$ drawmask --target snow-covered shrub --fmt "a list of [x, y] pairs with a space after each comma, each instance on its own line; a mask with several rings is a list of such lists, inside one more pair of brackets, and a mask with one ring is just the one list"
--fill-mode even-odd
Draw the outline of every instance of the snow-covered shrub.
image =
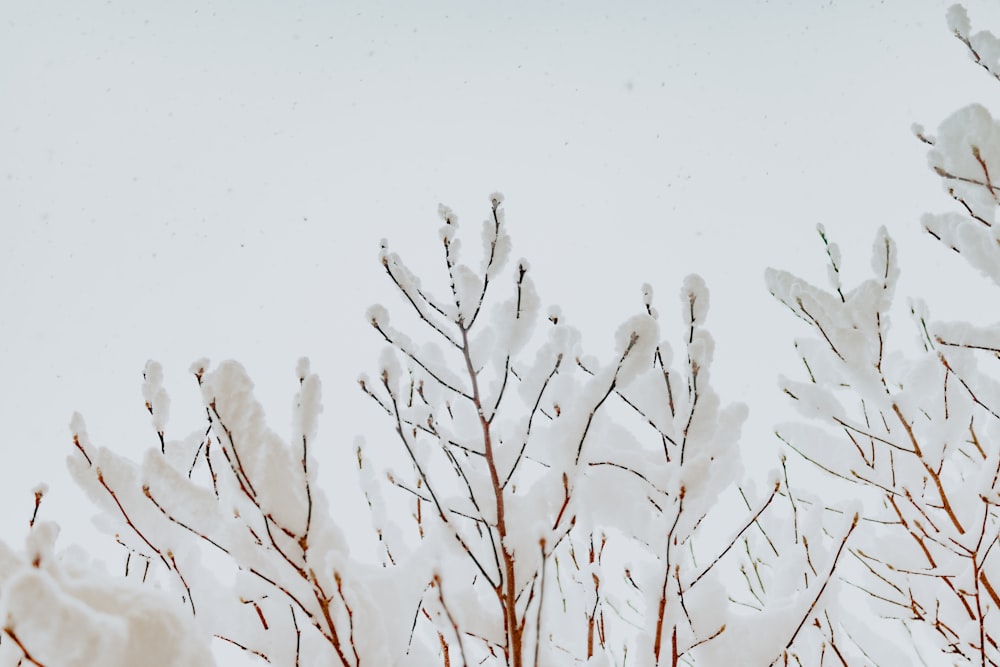
[[[510, 248], [500, 196], [494, 194], [478, 271], [462, 263], [456, 218], [444, 207], [441, 235], [450, 295], [437, 300], [384, 244], [379, 261], [427, 336], [411, 336], [394, 327], [385, 308], [371, 307], [368, 320], [388, 344], [375, 379], [361, 378], [361, 387], [385, 412], [395, 433], [377, 439], [391, 448], [359, 441], [356, 460], [380, 548], [378, 558], [361, 562], [351, 555], [312, 457], [321, 407], [320, 384], [304, 359], [298, 364], [294, 427], [287, 441], [269, 429], [244, 369], [235, 362], [191, 366], [203, 399], [205, 427], [182, 439], [169, 437], [169, 402], [159, 363], [147, 363], [142, 391], [157, 439], [139, 463], [94, 444], [80, 416], [73, 417], [72, 475], [102, 510], [100, 522], [125, 551], [126, 580], [117, 582], [52, 556], [52, 524], [33, 528], [26, 557], [1, 550], [0, 605], [4, 613], [2, 656], [24, 664], [136, 664], [132, 650], [142, 645], [144, 665], [211, 664], [207, 638], [240, 648], [249, 660], [274, 664], [397, 665], [720, 664], [740, 656], [757, 664], [822, 650], [825, 593], [853, 522], [849, 515], [826, 536], [827, 521], [811, 521], [820, 504], [799, 508], [780, 474], [758, 484], [745, 481], [738, 443], [746, 408], [723, 404], [708, 380], [714, 343], [704, 328], [709, 295], [700, 278], [690, 277], [681, 289], [682, 339], [677, 357], [661, 335], [649, 285], [638, 313], [618, 328], [610, 360], [583, 355], [580, 334], [552, 307], [545, 318], [525, 260], [504, 271]], [[495, 299], [496, 287], [512, 277], [509, 299]]]
[[[788, 648], [814, 642], [809, 635], [800, 640], [799, 629], [824, 609], [818, 602], [836, 561], [837, 545], [809, 525], [815, 569], [808, 571], [809, 550], [793, 526], [778, 475], [745, 494], [738, 436], [747, 411], [743, 405], [724, 406], [708, 381], [714, 343], [704, 328], [709, 295], [701, 279], [691, 276], [681, 289], [682, 339], [679, 356], [661, 335], [651, 287], [643, 286], [644, 307], [616, 330], [614, 353], [605, 361], [584, 354], [580, 335], [554, 307], [545, 319], [526, 261], [517, 262], [509, 276], [511, 291], [505, 301], [495, 295], [511, 248], [499, 195], [492, 196], [492, 216], [484, 223], [482, 260], [477, 271], [463, 262], [456, 215], [442, 206], [442, 242], [449, 287], [446, 297], [435, 296], [383, 241], [382, 266], [424, 334], [417, 340], [392, 326], [387, 309], [378, 305], [369, 310], [370, 323], [388, 344], [376, 378], [361, 377], [361, 388], [387, 413], [408, 466], [383, 475], [410, 505], [396, 511], [380, 489], [366, 443], [358, 447], [362, 475], [387, 569], [407, 556], [430, 562], [414, 614], [414, 641], [441, 645], [444, 662], [457, 652], [465, 664], [496, 663], [511, 665], [724, 663], [737, 654], [766, 665]], [[793, 543], [776, 549], [770, 536]], [[731, 599], [735, 587], [751, 602]]]
[[[922, 301], [910, 304], [918, 345], [908, 349], [890, 334], [890, 313], [898, 274], [895, 247], [884, 228], [876, 236], [872, 259], [873, 276], [849, 291], [841, 284], [840, 253], [819, 228], [829, 256], [831, 287], [826, 291], [784, 272], [769, 270], [767, 280], [770, 291], [812, 329], [813, 337], [795, 341], [804, 365], [803, 380], [781, 380], [785, 391], [808, 422], [781, 426], [778, 436], [820, 470], [828, 485], [862, 500], [862, 518], [847, 547], [852, 565], [840, 574], [866, 606], [871, 619], [889, 619], [885, 629], [899, 628], [906, 657], [886, 651], [891, 645], [854, 626], [843, 624], [843, 634], [864, 648], [868, 660], [882, 665], [919, 661], [926, 664], [996, 664], [1000, 659], [1000, 562], [994, 551], [1000, 525], [1000, 384], [988, 365], [1000, 354], [1000, 326], [932, 322]], [[946, 119], [934, 137], [915, 127], [918, 138], [930, 145], [929, 163], [962, 211], [923, 217], [924, 229], [990, 278], [1000, 284], [1000, 236], [995, 222], [1000, 190], [993, 182], [1000, 170], [1000, 125], [979, 105], [968, 106]], [[989, 32], [971, 33], [965, 10], [956, 5], [948, 12], [949, 25], [978, 64], [1000, 80], [1000, 41]]]
[[[478, 269], [464, 263], [456, 217], [443, 206], [441, 238], [448, 288], [439, 298], [383, 243], [379, 261], [413, 315], [413, 330], [390, 323], [388, 309], [373, 306], [366, 317], [387, 345], [374, 378], [362, 377], [360, 387], [385, 412], [392, 430], [357, 443], [359, 471], [380, 551], [373, 563], [352, 557], [312, 455], [321, 405], [319, 379], [300, 361], [294, 427], [287, 440], [269, 429], [246, 372], [236, 362], [192, 366], [204, 402], [205, 428], [181, 440], [169, 438], [169, 402], [158, 363], [147, 364], [142, 392], [158, 441], [138, 463], [92, 443], [81, 417], [74, 417], [71, 472], [102, 510], [101, 523], [125, 550], [126, 578], [108, 576], [79, 553], [55, 553], [56, 525], [33, 522], [23, 552], [0, 543], [0, 665], [210, 665], [209, 638], [241, 648], [249, 661], [285, 665], [641, 665], [1000, 664], [1000, 571], [994, 551], [1000, 532], [1000, 385], [987, 365], [1000, 355], [1000, 326], [932, 322], [922, 302], [910, 307], [920, 346], [907, 350], [889, 334], [898, 271], [894, 244], [884, 229], [875, 236], [871, 277], [850, 290], [842, 283], [840, 250], [820, 231], [829, 259], [831, 286], [825, 290], [782, 271], [768, 271], [768, 288], [813, 331], [795, 343], [803, 361], [802, 379], [781, 382], [805, 421], [779, 426], [778, 436], [819, 475], [819, 484], [790, 484], [786, 460], [765, 480], [746, 480], [738, 445], [746, 408], [723, 403], [710, 382], [713, 341], [704, 328], [709, 294], [699, 278], [689, 277], [681, 291], [681, 343], [667, 343], [647, 285], [642, 309], [618, 328], [609, 359], [584, 355], [581, 336], [554, 307], [544, 311], [525, 260], [506, 269], [511, 247], [499, 194], [492, 197]], [[930, 164], [961, 211], [923, 218], [928, 232], [999, 284], [1000, 124], [975, 104], [943, 121], [936, 136], [915, 130], [930, 147]], [[972, 33], [964, 9], [949, 10], [949, 25], [978, 64], [1000, 81], [1000, 40], [988, 32]], [[494, 296], [503, 281], [512, 288], [504, 301]]]

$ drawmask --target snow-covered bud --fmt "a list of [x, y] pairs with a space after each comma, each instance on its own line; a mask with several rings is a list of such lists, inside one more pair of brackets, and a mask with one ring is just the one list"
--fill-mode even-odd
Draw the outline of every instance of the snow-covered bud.
[[142, 387], [142, 391], [146, 407], [152, 416], [153, 425], [156, 432], [162, 435], [165, 430], [165, 425], [169, 417], [169, 396], [162, 385], [163, 381], [162, 367], [157, 361], [149, 360], [146, 364], [143, 374], [144, 381]]
[[194, 361], [189, 368], [189, 372], [195, 375], [199, 385], [202, 383], [202, 379], [205, 373], [210, 366], [210, 362], [208, 358], [203, 357]]
[[438, 209], [438, 216], [444, 221], [446, 225], [457, 225], [458, 220], [452, 209], [443, 204], [439, 204]]
[[302, 357], [297, 361], [296, 372], [301, 384], [304, 380], [310, 373], [310, 361], [308, 357]]
[[389, 320], [388, 312], [381, 304], [375, 304], [367, 308], [365, 318], [375, 327], [379, 328], [388, 324]]
[[957, 36], [961, 38], [967, 38], [971, 30], [971, 25], [965, 8], [959, 4], [954, 4], [947, 10], [946, 17], [947, 24], [950, 30]]

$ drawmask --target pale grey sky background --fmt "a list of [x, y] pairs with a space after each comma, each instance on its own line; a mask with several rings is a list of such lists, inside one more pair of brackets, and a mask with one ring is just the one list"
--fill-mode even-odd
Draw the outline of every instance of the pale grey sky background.
[[[864, 278], [875, 229], [886, 224], [901, 247], [901, 295], [926, 294], [936, 316], [995, 319], [959, 287], [982, 284], [961, 262], [919, 232], [919, 214], [950, 207], [909, 128], [915, 120], [932, 130], [949, 112], [976, 100], [1000, 113], [1000, 86], [971, 63], [943, 20], [949, 2], [732, 2], [538, 3], [142, 2], [0, 2], [0, 487], [2, 540], [20, 544], [31, 508], [31, 487], [43, 480], [53, 488], [42, 515], [65, 524], [68, 540], [107, 545], [88, 524], [92, 509], [64, 472], [70, 414], [83, 412], [95, 442], [135, 454], [156, 443], [139, 392], [145, 360], [161, 360], [174, 403], [171, 436], [180, 437], [203, 422], [188, 365], [198, 357], [242, 360], [254, 378], [275, 430], [286, 433], [297, 357], [308, 355], [325, 382], [326, 411], [321, 425], [328, 495], [354, 501], [351, 442], [357, 433], [395, 448], [389, 429], [356, 388], [357, 373], [374, 369], [380, 344], [362, 314], [373, 301], [401, 308], [376, 261], [381, 236], [423, 271], [440, 271], [437, 203], [451, 205], [474, 238], [492, 190], [504, 191], [515, 255], [530, 259], [542, 297], [580, 326], [593, 353], [607, 353], [616, 324], [641, 306], [640, 284], [652, 282], [665, 323], [676, 323], [676, 297], [683, 275], [700, 272], [713, 292], [709, 324], [718, 342], [714, 375], [724, 399], [751, 403], [746, 452], [770, 452], [772, 423], [786, 414], [776, 374], [795, 370], [790, 341], [803, 330], [767, 295], [761, 274], [771, 264], [824, 280], [823, 250], [813, 228], [821, 222], [844, 250], [848, 270]], [[1000, 30], [1000, 6], [968, 1], [973, 26]]]

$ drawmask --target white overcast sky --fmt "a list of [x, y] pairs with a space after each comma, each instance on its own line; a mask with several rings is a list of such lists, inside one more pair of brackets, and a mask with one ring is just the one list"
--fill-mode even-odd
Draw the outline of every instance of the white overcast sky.
[[[42, 513], [65, 524], [72, 539], [84, 539], [92, 510], [64, 473], [72, 411], [83, 412], [95, 442], [136, 454], [155, 443], [140, 395], [141, 370], [148, 357], [162, 361], [174, 401], [172, 437], [202, 424], [189, 364], [198, 357], [240, 359], [254, 377], [275, 430], [286, 433], [297, 357], [307, 355], [324, 380], [323, 459], [331, 497], [350, 487], [351, 442], [357, 433], [396, 446], [356, 388], [356, 375], [374, 368], [380, 346], [362, 314], [373, 301], [401, 309], [375, 258], [382, 236], [422, 271], [440, 271], [437, 203], [450, 204], [472, 234], [488, 213], [488, 194], [503, 191], [515, 255], [530, 259], [541, 295], [583, 329], [585, 342], [598, 356], [607, 352], [616, 323], [640, 307], [640, 284], [652, 282], [665, 324], [676, 324], [676, 294], [686, 273], [701, 273], [713, 291], [709, 324], [718, 342], [714, 376], [725, 399], [751, 403], [745, 452], [769, 452], [771, 424], [783, 413], [776, 374], [795, 370], [790, 351], [798, 323], [768, 297], [761, 277], [766, 266], [779, 266], [822, 280], [826, 271], [815, 225], [822, 222], [862, 278], [875, 230], [884, 223], [901, 245], [904, 282], [900, 297], [927, 292], [934, 314], [956, 317], [976, 306], [955, 289], [978, 278], [919, 231], [919, 214], [950, 207], [909, 128], [916, 120], [932, 130], [950, 112], [974, 100], [1000, 111], [1000, 86], [972, 64], [945, 25], [946, 1], [898, 2], [463, 2], [443, 3], [0, 1], [0, 494], [4, 540], [20, 543], [37, 481], [50, 482], [53, 502]], [[967, 3], [974, 27], [1000, 29], [1000, 8], [981, 1]]]

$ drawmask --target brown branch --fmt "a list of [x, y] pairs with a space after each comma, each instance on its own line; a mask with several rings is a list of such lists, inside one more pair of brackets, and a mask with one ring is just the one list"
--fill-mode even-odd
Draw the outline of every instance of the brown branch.
[[[811, 616], [822, 595], [832, 578], [836, 569], [837, 564], [845, 546], [850, 536], [858, 524], [859, 516], [855, 514], [850, 527], [841, 542], [831, 564], [829, 572], [821, 584], [806, 613], [801, 620], [798, 626], [784, 647], [783, 653], [787, 652], [791, 647], [795, 640], [798, 634]], [[772, 661], [772, 666], [781, 657], [779, 656]]]
[[45, 492], [41, 488], [34, 490], [34, 506], [32, 514], [29, 520], [29, 528], [33, 527], [37, 518], [38, 513], [41, 501]]
[[[479, 571], [495, 590], [497, 584], [465, 541], [456, 527], [452, 525], [447, 513], [438, 498], [423, 467], [417, 459], [415, 452], [404, 432], [402, 417], [395, 396], [390, 389], [387, 374], [383, 373], [382, 379], [383, 385], [392, 399], [393, 414], [396, 422], [396, 433], [400, 438], [416, 470], [419, 478], [427, 489], [436, 508], [440, 519], [451, 529], [453, 535]], [[494, 549], [494, 554], [498, 570], [498, 578], [500, 570], [499, 558]]]
[[846, 363], [846, 359], [845, 358], [836, 347], [818, 320], [807, 311], [802, 302], [801, 297], [796, 301], [801, 312], [805, 314], [810, 322], [814, 325], [821, 334], [837, 357]]
[[171, 563], [173, 568], [182, 584], [187, 594], [188, 601], [192, 611], [192, 615], [196, 615], [196, 611], [191, 593], [191, 590], [179, 568], [172, 552], [168, 550], [167, 555]]
[[83, 446], [80, 441], [78, 434], [73, 434], [73, 440], [74, 444], [84, 457], [88, 464], [88, 466], [92, 466], [93, 464], [92, 460], [85, 450]]
[[308, 548], [308, 537], [310, 532], [313, 506], [313, 501], [311, 491], [311, 485], [309, 479], [308, 462], [307, 437], [303, 433], [302, 440], [302, 465], [307, 503], [307, 510], [304, 530], [299, 541], [299, 545], [302, 551], [303, 561], [307, 560]]
[[224, 547], [214, 540], [177, 519], [168, 512], [153, 496], [148, 485], [143, 485], [142, 489], [144, 494], [153, 504], [168, 520], [209, 543], [224, 553], [229, 554], [229, 550]]
[[271, 661], [267, 655], [257, 650], [248, 647], [232, 639], [215, 633], [214, 637], [231, 644], [246, 652], [264, 660], [266, 662], [270, 663]]
[[[444, 599], [441, 580], [439, 575], [435, 572], [433, 581], [438, 593], [439, 601], [442, 607], [455, 635], [463, 665], [465, 667], [468, 663], [465, 652], [461, 633], [456, 620]], [[448, 645], [441, 634], [442, 646], [447, 655]]]
[[8, 635], [17, 646], [22, 653], [25, 659], [37, 667], [45, 667], [45, 665], [34, 658], [16, 634], [13, 628], [8, 625], [3, 628], [4, 633]]
[[116, 494], [105, 481], [103, 474], [100, 468], [96, 468], [96, 473], [98, 481], [102, 485], [112, 498], [126, 523], [139, 538], [157, 554], [169, 569], [171, 564], [158, 548], [153, 545], [132, 521], [127, 512], [119, 500]]
[[546, 543], [545, 539], [541, 538], [539, 542], [541, 558], [538, 606], [536, 616], [536, 641], [534, 657], [534, 665], [539, 666], [539, 658], [540, 648], [542, 641], [542, 616], [545, 588], [545, 566], [547, 558], [545, 549]]
[[975, 403], [979, 405], [990, 413], [995, 418], [1000, 419], [1000, 415], [990, 407], [984, 403], [978, 398], [964, 379], [952, 369], [944, 357], [943, 354], [939, 353], [939, 359], [948, 371], [955, 375], [955, 376], [966, 390], [969, 395]]
[[679, 655], [684, 655], [688, 653], [699, 646], [704, 644], [720, 636], [726, 630], [726, 624], [723, 624], [711, 635], [695, 642]]
[[499, 477], [492, 439], [491, 426], [484, 413], [478, 383], [478, 376], [473, 366], [467, 328], [460, 324], [464, 360], [473, 391], [472, 399], [477, 411], [482, 432], [485, 458], [494, 494], [500, 557], [503, 563], [502, 576], [495, 586], [495, 590], [503, 611], [506, 640], [505, 651], [513, 667], [521, 667], [523, 659], [521, 642], [522, 636], [517, 618], [516, 603], [517, 598], [514, 565], [514, 556], [506, 541], [507, 532], [504, 489]]
[[688, 584], [681, 590], [689, 590], [701, 580], [729, 551], [749, 528], [756, 523], [761, 515], [768, 507], [775, 497], [780, 487], [780, 483], [776, 482], [773, 490], [769, 497], [737, 533], [725, 548], [718, 554], [714, 560], [710, 563]]
[[[493, 238], [490, 244], [490, 251], [483, 274], [483, 281], [480, 295], [477, 302], [477, 306], [470, 320], [467, 324], [467, 327], [471, 328], [475, 322], [485, 301], [486, 294], [489, 287], [489, 273], [495, 261], [495, 251], [501, 225], [497, 211], [500, 203], [495, 203], [492, 210], [494, 226], [493, 233]], [[519, 273], [517, 282], [518, 300], [518, 305], [520, 305], [522, 283], [525, 272], [523, 265], [519, 267]], [[520, 319], [520, 308], [518, 307], [516, 314], [516, 318]]]
[[[391, 269], [388, 258], [384, 258], [382, 262], [387, 274], [393, 282], [400, 293], [402, 293], [417, 313], [419, 318], [427, 324], [450, 343], [456, 347], [459, 347], [458, 343], [451, 338], [438, 323], [433, 320], [418, 304], [408, 291], [402, 284]], [[443, 316], [446, 314], [439, 308], [420, 290], [416, 289], [415, 291], [426, 304]]]
[[670, 495], [666, 492], [659, 488], [642, 473], [628, 466], [611, 461], [598, 461], [594, 462], [589, 462], [588, 466], [592, 467], [603, 466], [607, 466], [622, 470], [642, 480], [655, 491], [665, 496]]
[[502, 485], [506, 487], [517, 468], [525, 452], [532, 428], [535, 416], [539, 410], [542, 398], [549, 383], [559, 369], [563, 358], [563, 354], [559, 353], [556, 358], [555, 364], [543, 383], [539, 391], [534, 404], [528, 418], [528, 422], [523, 441], [517, 457], [516, 458]]
[[925, 460], [922, 455], [921, 450], [910, 425], [906, 420], [897, 404], [893, 401], [892, 408], [906, 431], [914, 448], [914, 452], [930, 476], [936, 487], [945, 511], [960, 534], [964, 534], [965, 531], [951, 507], [949, 500], [937, 473]]
[[[663, 630], [670, 577], [671, 561], [671, 546], [674, 539], [674, 533], [677, 527], [683, 508], [683, 502], [685, 494], [685, 487], [681, 485], [678, 500], [678, 508], [671, 527], [667, 535], [667, 541], [665, 554], [664, 575], [664, 580], [658, 604], [657, 620], [654, 643], [654, 662], [658, 664], [660, 656]], [[675, 637], [675, 658], [676, 656], [676, 635]]]
[[985, 161], [983, 159], [979, 147], [975, 145], [971, 145], [971, 151], [974, 157], [979, 164], [983, 171], [987, 189], [996, 203], [1000, 203], [1000, 198], [998, 198], [997, 194], [993, 185], [992, 185], [988, 167]]
[[913, 455], [915, 451], [907, 449], [891, 441], [873, 434], [865, 430], [855, 426], [836, 416], [832, 416], [831, 419], [846, 429], [851, 430], [863, 436], [882, 443], [894, 449]]
[[960, 343], [944, 340], [939, 336], [935, 337], [937, 343], [944, 346], [961, 348], [974, 350], [987, 351], [997, 354], [1000, 354], [1000, 348], [983, 345], [977, 345], [965, 343]]
[[1000, 187], [969, 177], [959, 176], [951, 173], [941, 167], [936, 165], [933, 169], [937, 175], [945, 179], [959, 181], [989, 189], [993, 194], [1000, 189]]
[[395, 341], [385, 332], [375, 319], [372, 319], [371, 324], [383, 337], [388, 343], [400, 351], [415, 363], [422, 369], [433, 379], [443, 387], [469, 400], [473, 400], [471, 395], [447, 382], [437, 374], [432, 371], [424, 362], [406, 348]]
[[[213, 399], [209, 406], [214, 413], [230, 444], [228, 449], [217, 435], [217, 440], [232, 471], [236, 477], [241, 489], [246, 496], [253, 501], [256, 497], [256, 492], [251, 481], [248, 476], [242, 463], [231, 432], [222, 419], [217, 409], [215, 400]], [[229, 448], [233, 453], [232, 459], [229, 454]]]
[[289, 608], [291, 615], [296, 637], [295, 652], [295, 667], [300, 667], [301, 636], [301, 631], [298, 624], [294, 608], [295, 607], [289, 604]]
[[985, 571], [980, 570], [979, 575], [979, 580], [982, 584], [996, 607], [1000, 609], [1000, 598], [986, 575]]
[[615, 389], [619, 372], [620, 372], [625, 360], [638, 340], [638, 334], [633, 332], [626, 347], [618, 361], [616, 369], [607, 390], [592, 409], [589, 413], [582, 433], [578, 445], [575, 460], [575, 464], [579, 464], [585, 439], [596, 414], [611, 393]]
[[[356, 644], [354, 640], [354, 614], [352, 608], [348, 603], [343, 591], [341, 574], [335, 570], [334, 577], [337, 591], [348, 617], [348, 637], [355, 659], [355, 665], [360, 665], [361, 663], [357, 650]], [[315, 574], [313, 578], [315, 581]]]

